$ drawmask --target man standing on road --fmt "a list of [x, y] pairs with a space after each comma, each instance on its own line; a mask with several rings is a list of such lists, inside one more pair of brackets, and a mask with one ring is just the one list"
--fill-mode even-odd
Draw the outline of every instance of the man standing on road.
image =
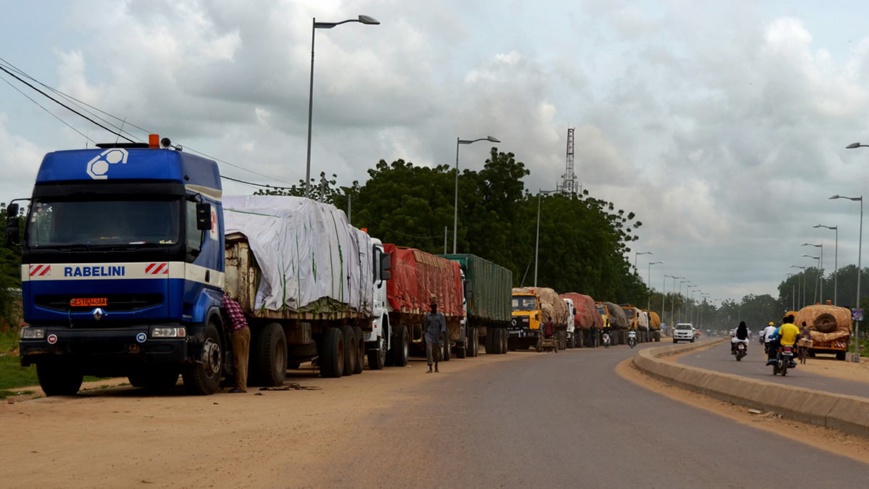
[[441, 349], [445, 340], [446, 331], [445, 318], [443, 314], [437, 310], [437, 300], [436, 296], [432, 295], [430, 304], [431, 312], [427, 314], [424, 323], [424, 331], [428, 369], [427, 373], [432, 373], [432, 366], [434, 363], [434, 372], [439, 372], [438, 365], [441, 355]]
[[243, 393], [247, 392], [247, 379], [250, 335], [250, 331], [244, 315], [238, 302], [231, 298], [225, 291], [221, 303], [221, 308], [228, 318], [231, 331], [231, 342], [236, 381], [235, 386], [228, 393]]

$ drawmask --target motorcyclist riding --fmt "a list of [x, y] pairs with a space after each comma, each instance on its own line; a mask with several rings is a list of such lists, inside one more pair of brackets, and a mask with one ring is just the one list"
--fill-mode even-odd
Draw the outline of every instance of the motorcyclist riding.
[[731, 340], [731, 354], [736, 355], [737, 351], [736, 351], [738, 343], [743, 343], [747, 353], [749, 342], [749, 336], [748, 329], [744, 321], [741, 321], [736, 331], [735, 335]]
[[763, 331], [761, 335], [765, 346], [765, 351], [768, 355], [769, 351], [768, 350], [777, 329], [774, 323], [770, 321], [767, 327]]
[[[774, 335], [774, 341], [769, 348], [767, 365], [774, 365], [777, 360], [778, 346], [787, 346], [794, 347], [800, 337], [800, 329], [793, 323], [795, 318], [792, 314], [783, 318], [783, 323], [776, 331]], [[796, 362], [790, 361], [789, 368], [796, 368]]]

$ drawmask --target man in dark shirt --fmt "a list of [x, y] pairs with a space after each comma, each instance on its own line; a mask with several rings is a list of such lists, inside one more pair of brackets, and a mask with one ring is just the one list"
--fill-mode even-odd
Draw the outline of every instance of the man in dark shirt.
[[445, 318], [443, 314], [437, 310], [437, 301], [436, 296], [431, 295], [431, 312], [426, 315], [424, 323], [424, 331], [428, 369], [427, 373], [432, 373], [432, 364], [434, 364], [434, 372], [439, 372], [438, 367], [438, 361], [440, 360], [442, 344], [445, 339], [446, 331]]
[[243, 393], [247, 392], [247, 379], [250, 337], [250, 331], [244, 315], [238, 302], [231, 298], [228, 294], [224, 293], [221, 303], [221, 307], [228, 318], [231, 335], [232, 350], [235, 370], [236, 384], [234, 388], [229, 391], [229, 393]]

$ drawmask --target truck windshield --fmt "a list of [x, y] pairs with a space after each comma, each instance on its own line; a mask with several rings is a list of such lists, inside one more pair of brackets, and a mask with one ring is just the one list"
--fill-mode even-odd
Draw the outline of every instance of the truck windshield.
[[512, 299], [512, 307], [513, 311], [532, 311], [537, 309], [537, 304], [536, 297], [520, 296], [514, 296]]
[[597, 313], [601, 315], [606, 315], [607, 313], [607, 311], [605, 307], [601, 305], [597, 305], [596, 308]]
[[169, 246], [178, 242], [180, 234], [179, 212], [181, 208], [178, 201], [160, 200], [103, 200], [93, 201], [39, 200], [32, 204], [27, 231], [26, 242], [28, 247], [70, 248], [81, 247], [86, 249], [103, 246], [133, 246], [140, 245]]

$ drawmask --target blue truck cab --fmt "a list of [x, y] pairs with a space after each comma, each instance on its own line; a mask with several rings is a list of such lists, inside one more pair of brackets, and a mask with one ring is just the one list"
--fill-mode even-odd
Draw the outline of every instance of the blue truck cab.
[[[23, 239], [21, 273], [25, 327], [21, 331], [20, 352], [22, 366], [36, 365], [40, 384], [47, 395], [73, 395], [80, 389], [83, 376], [127, 376], [134, 386], [157, 387], [174, 385], [181, 374], [188, 392], [207, 395], [217, 391], [223, 374], [226, 339], [220, 312], [224, 275], [224, 227], [221, 203], [222, 188], [217, 162], [172, 148], [170, 141], [152, 136], [148, 144], [99, 145], [96, 149], [58, 151], [46, 154], [39, 168], [27, 216]], [[7, 222], [7, 237], [18, 242], [17, 218]], [[10, 204], [10, 217], [18, 213]]]

